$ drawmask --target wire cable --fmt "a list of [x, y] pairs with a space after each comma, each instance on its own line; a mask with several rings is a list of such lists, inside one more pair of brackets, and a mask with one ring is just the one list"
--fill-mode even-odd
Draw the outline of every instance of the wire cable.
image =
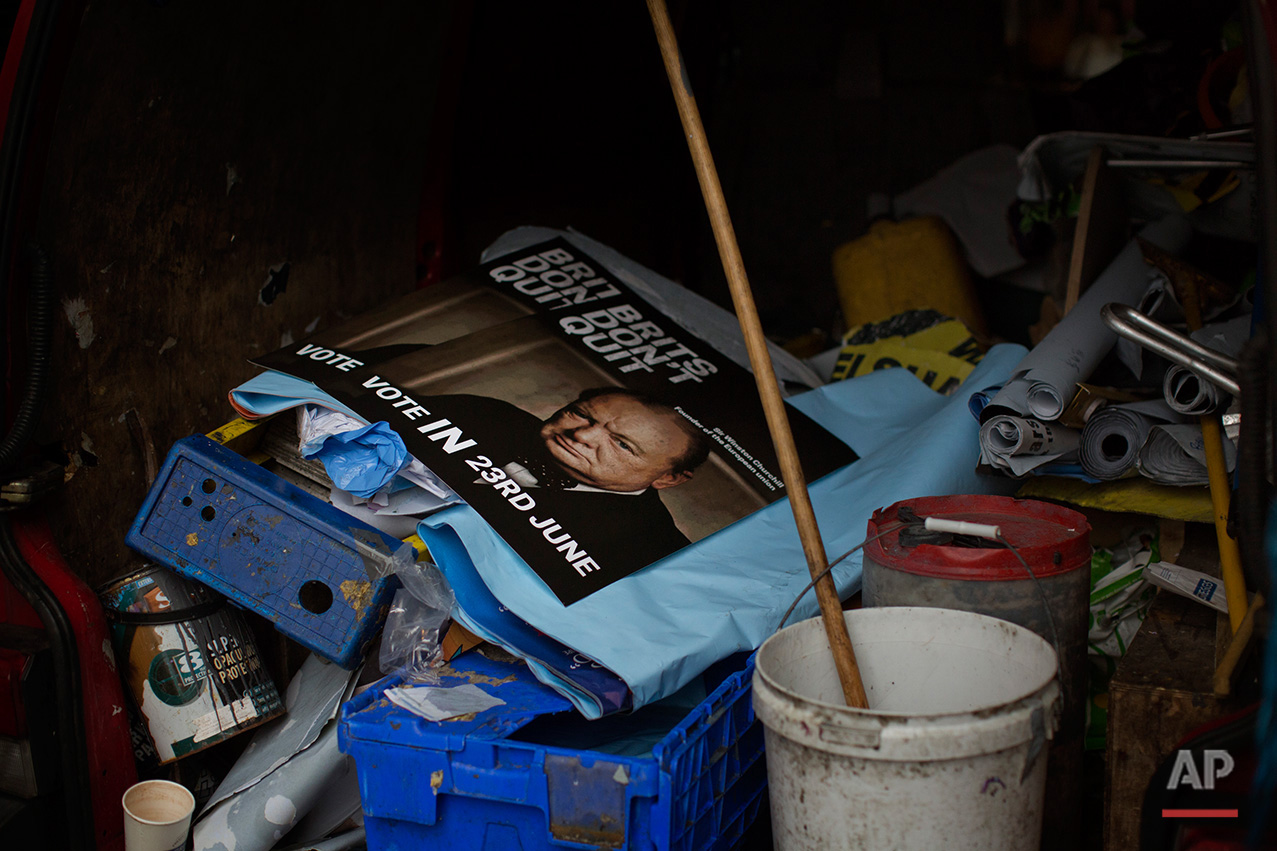
[[[1050, 633], [1050, 640], [1057, 657], [1057, 675], [1062, 689], [1067, 691], [1070, 687], [1063, 676], [1063, 667], [1064, 655], [1053, 610], [1046, 592], [1039, 579], [1028, 563], [1019, 552], [999, 531], [994, 539], [1010, 551], [1023, 567], [1033, 583], [1042, 603]], [[782, 617], [775, 631], [782, 629], [803, 597], [836, 566], [851, 555], [873, 541], [911, 525], [915, 526], [920, 525], [925, 518], [919, 518], [919, 522], [896, 522], [852, 548], [833, 560], [802, 589], [791, 603]]]
[[1056, 652], [1057, 658], [1057, 676], [1062, 690], [1066, 693], [1066, 698], [1070, 687], [1064, 676], [1063, 669], [1064, 656], [1052, 607], [1041, 582], [1027, 562], [1013, 545], [998, 531], [995, 537], [997, 541], [1004, 545], [1019, 561], [1026, 571], [1033, 582], [1041, 600], [1051, 634], [1051, 642]]
[[809, 591], [822, 579], [831, 572], [834, 567], [851, 555], [868, 544], [909, 524], [903, 523], [897, 523], [877, 534], [867, 538], [859, 544], [832, 561], [801, 590], [790, 605], [781, 619], [775, 631], [782, 629], [790, 616], [802, 598]]
[[[1057, 657], [1056, 676], [1066, 700], [1070, 699], [1071, 684], [1067, 682], [1064, 676], [1064, 655], [1053, 610], [1046, 592], [1039, 579], [1028, 563], [1014, 546], [998, 531], [993, 539], [1009, 550], [1024, 568], [1040, 597], [1050, 632], [1050, 641]], [[780, 631], [785, 625], [800, 601], [815, 585], [832, 571], [834, 567], [851, 555], [873, 541], [909, 526], [922, 526], [926, 519], [921, 517], [916, 521], [894, 523], [873, 536], [868, 537], [862, 542], [832, 561], [801, 590], [790, 605], [781, 619], [775, 631]]]

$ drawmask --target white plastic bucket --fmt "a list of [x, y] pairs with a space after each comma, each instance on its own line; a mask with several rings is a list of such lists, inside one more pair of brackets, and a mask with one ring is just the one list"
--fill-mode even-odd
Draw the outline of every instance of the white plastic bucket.
[[1039, 848], [1046, 770], [1046, 746], [1058, 724], [1057, 656], [1049, 643], [1028, 629], [982, 614], [929, 607], [885, 607], [845, 612], [845, 618], [871, 709], [861, 710], [846, 707], [822, 622], [818, 617], [786, 628], [767, 639], [757, 653], [752, 689], [754, 709], [764, 726], [774, 842], [778, 851], [856, 849], [970, 849], [1007, 851]]

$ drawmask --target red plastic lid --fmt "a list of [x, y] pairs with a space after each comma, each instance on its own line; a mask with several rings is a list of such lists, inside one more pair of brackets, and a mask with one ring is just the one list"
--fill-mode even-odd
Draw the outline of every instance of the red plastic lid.
[[892, 530], [865, 546], [865, 557], [885, 567], [930, 577], [995, 581], [1028, 578], [1022, 564], [1010, 550], [994, 541], [986, 548], [928, 544], [901, 546], [898, 529], [893, 527], [899, 520], [900, 507], [907, 507], [924, 519], [929, 516], [999, 526], [1003, 538], [1017, 550], [1039, 578], [1061, 574], [1090, 564], [1090, 525], [1084, 515], [1064, 507], [1040, 501], [981, 495], [962, 495], [918, 498], [899, 502], [875, 512], [868, 524], [868, 537]]

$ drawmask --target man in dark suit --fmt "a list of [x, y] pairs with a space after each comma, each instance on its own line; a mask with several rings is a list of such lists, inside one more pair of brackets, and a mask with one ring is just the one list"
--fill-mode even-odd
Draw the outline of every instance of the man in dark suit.
[[665, 403], [619, 387], [588, 389], [544, 421], [508, 402], [483, 396], [434, 396], [432, 409], [446, 414], [483, 448], [489, 459], [537, 501], [534, 513], [541, 535], [553, 545], [563, 536], [590, 537], [590, 554], [601, 567], [629, 567], [625, 572], [666, 557], [689, 543], [660, 498], [660, 491], [687, 482], [708, 456], [709, 442], [699, 428]]

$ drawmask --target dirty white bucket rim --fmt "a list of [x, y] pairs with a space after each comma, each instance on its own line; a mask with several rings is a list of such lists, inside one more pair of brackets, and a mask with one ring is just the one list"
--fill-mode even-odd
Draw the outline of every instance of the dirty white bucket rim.
[[[767, 639], [757, 652], [754, 677], [754, 709], [764, 725], [794, 740], [828, 752], [855, 756], [889, 750], [899, 758], [926, 761], [957, 759], [1051, 737], [1059, 723], [1058, 657], [1050, 643], [1032, 631], [1009, 622], [981, 614], [931, 607], [881, 607], [844, 612], [854, 651], [859, 642], [873, 651], [856, 655], [871, 708], [853, 709], [844, 702], [820, 617], [789, 626]], [[920, 646], [932, 669], [895, 670], [881, 659], [894, 644], [914, 658]], [[813, 665], [826, 670], [820, 689], [814, 695], [809, 687]], [[978, 680], [984, 687], [978, 699], [972, 699], [962, 688]], [[793, 684], [798, 678], [807, 680], [800, 689]]]
[[888, 847], [902, 851], [984, 851], [989, 848], [1022, 851], [1039, 850], [1047, 770], [1047, 745], [1057, 726], [1060, 706], [1056, 653], [1049, 643], [1033, 632], [1008, 621], [976, 613], [930, 607], [891, 607], [852, 610], [844, 614], [871, 709], [846, 707], [822, 620], [812, 619], [781, 630], [764, 642], [755, 659], [752, 706], [764, 729], [774, 842], [778, 851], [840, 851]]

